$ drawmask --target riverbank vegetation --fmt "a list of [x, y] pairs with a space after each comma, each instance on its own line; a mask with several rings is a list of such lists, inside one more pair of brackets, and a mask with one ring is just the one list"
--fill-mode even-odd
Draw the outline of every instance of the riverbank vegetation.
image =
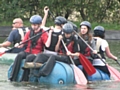
[[[2, 22], [1, 26], [10, 25], [11, 27], [12, 21], [13, 19], [17, 17], [21, 17], [24, 21], [26, 26], [30, 25], [29, 23], [29, 19], [32, 15], [36, 14], [40, 14], [42, 16], [44, 15], [43, 10], [44, 6], [48, 6], [50, 8], [50, 12], [51, 10], [53, 16], [55, 17], [60, 15], [65, 17], [67, 19], [74, 22], [79, 26], [79, 23], [84, 20], [87, 20], [91, 22], [92, 26], [92, 28], [97, 25], [102, 25], [108, 30], [120, 30], [120, 0], [18, 0], [1, 0], [0, 3], [1, 8], [0, 9], [0, 21]], [[52, 25], [53, 25], [53, 20], [51, 14], [48, 18], [47, 26]]]

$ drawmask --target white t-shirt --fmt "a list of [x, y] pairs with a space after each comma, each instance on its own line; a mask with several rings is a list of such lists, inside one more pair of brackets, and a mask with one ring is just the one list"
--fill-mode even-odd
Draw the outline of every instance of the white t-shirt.
[[[106, 60], [104, 58], [103, 61], [100, 59], [94, 59], [93, 62], [93, 66], [105, 66], [105, 64], [106, 63], [102, 62]], [[102, 51], [104, 52], [107, 46], [108, 47], [109, 46], [107, 41], [103, 39], [102, 38], [101, 46]], [[101, 39], [101, 38], [97, 38], [97, 40]]]

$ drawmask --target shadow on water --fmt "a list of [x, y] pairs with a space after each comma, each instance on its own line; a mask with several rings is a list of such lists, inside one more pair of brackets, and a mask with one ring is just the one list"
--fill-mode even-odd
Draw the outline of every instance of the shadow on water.
[[[84, 86], [80, 85], [76, 85], [72, 84], [68, 85], [55, 85], [45, 84], [31, 83], [27, 83], [23, 82], [19, 83], [15, 82], [11, 82], [7, 80], [7, 73], [9, 66], [8, 64], [4, 64], [0, 63], [0, 90], [104, 90], [102, 89], [109, 90], [120, 90], [120, 82], [110, 81], [101, 81], [93, 82]], [[120, 47], [119, 49], [120, 42], [118, 41], [109, 41], [110, 48], [112, 53], [120, 58]], [[118, 70], [120, 71], [120, 67], [114, 60], [110, 59], [107, 58], [107, 60], [108, 64], [112, 66]], [[120, 61], [119, 58], [118, 60]]]

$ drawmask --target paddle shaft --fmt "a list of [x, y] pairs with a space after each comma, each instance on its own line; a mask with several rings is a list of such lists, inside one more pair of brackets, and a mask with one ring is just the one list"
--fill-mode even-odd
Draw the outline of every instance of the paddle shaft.
[[[68, 50], [63, 40], [62, 39], [62, 43], [66, 51], [67, 53], [68, 51]], [[74, 61], [73, 61], [71, 56], [69, 56], [70, 59], [73, 65], [75, 65]]]
[[[30, 40], [31, 40], [40, 35], [50, 30], [50, 27], [49, 29], [41, 33], [39, 33], [34, 36], [33, 36], [25, 41], [21, 43], [20, 42], [18, 46], [22, 45], [22, 44], [26, 43]], [[15, 48], [16, 47], [12, 47], [12, 48], [6, 51], [5, 52], [9, 51]], [[3, 52], [3, 54], [4, 54], [4, 53]]]
[[120, 66], [120, 62], [118, 60], [114, 60], [119, 64]]
[[[92, 47], [87, 43], [85, 41], [74, 29], [75, 34], [77, 34], [82, 41], [93, 51]], [[100, 58], [98, 54], [97, 55], [102, 61], [105, 65], [106, 63], [106, 62], [102, 60], [102, 58]], [[120, 63], [117, 61], [119, 60], [115, 60], [119, 65], [120, 65]]]
[[[62, 39], [62, 43], [66, 51], [68, 52], [68, 50], [63, 40]], [[73, 61], [71, 56], [69, 56], [70, 59], [73, 65], [75, 65], [75, 63]], [[49, 14], [51, 15], [54, 20], [55, 18], [49, 9]]]
[[54, 20], [55, 18], [51, 11], [49, 10], [48, 12], [52, 17]]
[[[75, 34], [77, 34], [82, 41], [93, 51], [94, 51], [93, 48], [81, 37], [74, 29]], [[104, 61], [103, 60], [98, 54], [96, 54], [101, 60], [105, 65], [107, 63]]]
[[[69, 56], [70, 59], [73, 65], [74, 73], [77, 84], [81, 84], [86, 85], [87, 84], [87, 80], [84, 75], [82, 71], [76, 66], [71, 56]], [[62, 43], [66, 51], [68, 52], [68, 50], [63, 40], [62, 39]]]

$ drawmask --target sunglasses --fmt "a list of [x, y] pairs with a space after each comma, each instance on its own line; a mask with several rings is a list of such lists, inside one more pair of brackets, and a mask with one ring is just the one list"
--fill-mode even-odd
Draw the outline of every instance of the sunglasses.
[[15, 24], [19, 22], [14, 22], [11, 24]]

